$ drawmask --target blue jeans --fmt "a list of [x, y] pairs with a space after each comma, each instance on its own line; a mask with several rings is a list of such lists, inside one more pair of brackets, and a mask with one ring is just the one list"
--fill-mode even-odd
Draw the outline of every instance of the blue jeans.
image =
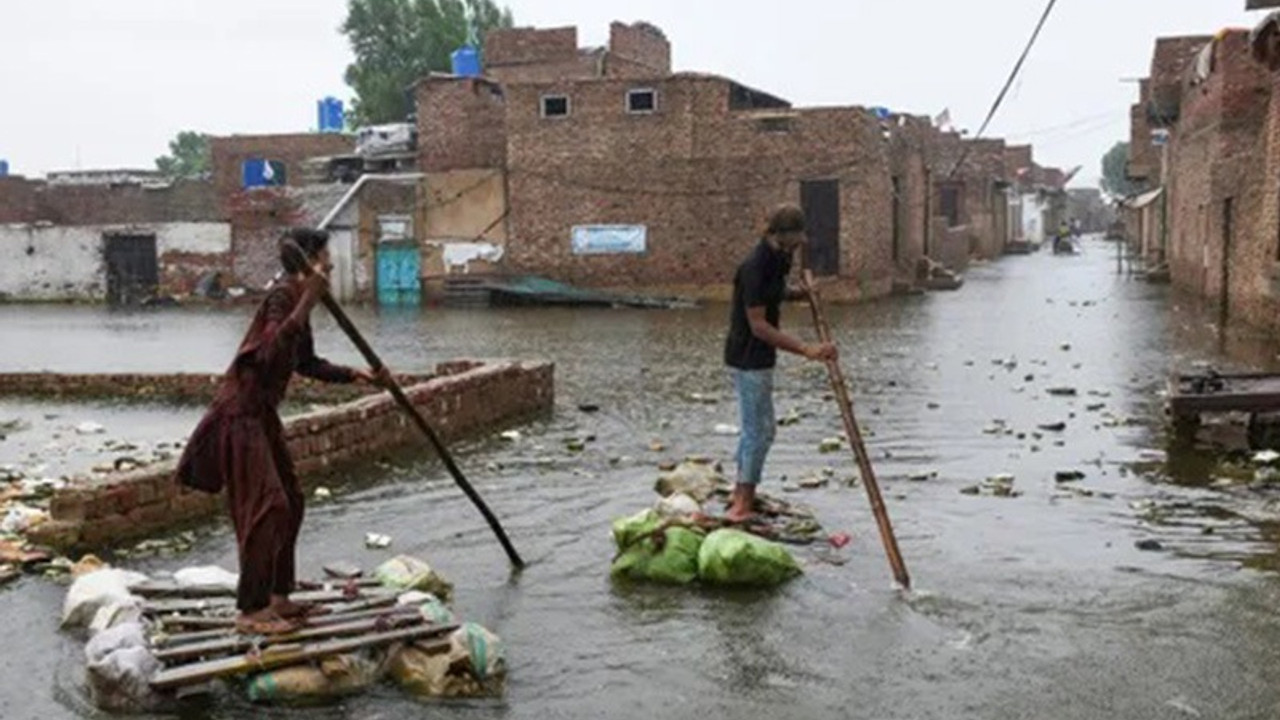
[[765, 460], [775, 438], [777, 424], [773, 403], [773, 384], [774, 374], [772, 369], [750, 371], [730, 369], [739, 404], [741, 432], [736, 457], [738, 472], [737, 482], [754, 486], [761, 482]]

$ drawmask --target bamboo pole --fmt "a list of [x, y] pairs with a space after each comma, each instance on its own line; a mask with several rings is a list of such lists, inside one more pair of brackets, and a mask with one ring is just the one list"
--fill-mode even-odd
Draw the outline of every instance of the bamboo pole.
[[[847, 436], [854, 454], [879, 530], [884, 547], [896, 581], [905, 589], [910, 589], [910, 579], [893, 531], [886, 507], [858, 425], [854, 415], [852, 403], [839, 360], [830, 360], [826, 364], [834, 396], [840, 409]], [[817, 291], [814, 285], [812, 272], [806, 269], [803, 273], [804, 290], [808, 298], [816, 330], [822, 343], [833, 343], [831, 332]]]
[[[455, 482], [481, 513], [502, 546], [512, 564], [518, 569], [524, 567], [525, 563], [512, 544], [497, 518], [464, 475], [445, 445], [433, 428], [396, 382], [392, 380], [386, 388], [400, 407], [427, 439], [440, 458]], [[335, 299], [326, 290], [321, 297], [322, 303], [355, 346], [373, 371], [380, 372], [386, 367]], [[306, 254], [292, 241], [286, 243], [305, 260]], [[310, 275], [313, 271], [309, 263], [305, 261], [301, 263], [305, 274]]]

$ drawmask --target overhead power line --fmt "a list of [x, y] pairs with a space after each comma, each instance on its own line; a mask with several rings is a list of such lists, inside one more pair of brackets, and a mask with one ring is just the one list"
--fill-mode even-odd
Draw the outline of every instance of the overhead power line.
[[[1021, 71], [1024, 64], [1040, 35], [1058, 0], [1049, 0], [1044, 11], [1029, 40], [1003, 87], [996, 98], [983, 123], [973, 139], [977, 139], [982, 137], [1002, 104]], [[962, 165], [968, 154], [967, 146], [949, 175], [953, 177]]]

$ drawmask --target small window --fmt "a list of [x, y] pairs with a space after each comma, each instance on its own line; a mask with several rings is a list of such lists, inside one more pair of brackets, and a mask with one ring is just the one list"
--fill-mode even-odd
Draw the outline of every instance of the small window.
[[634, 114], [646, 114], [655, 112], [657, 108], [657, 94], [655, 90], [651, 89], [634, 89], [627, 92], [627, 112]]
[[791, 129], [791, 117], [766, 117], [760, 118], [757, 122], [757, 128], [759, 132], [766, 133], [788, 133]]
[[547, 95], [542, 97], [541, 102], [541, 113], [543, 118], [566, 117], [570, 114], [570, 103], [568, 97], [563, 95]]

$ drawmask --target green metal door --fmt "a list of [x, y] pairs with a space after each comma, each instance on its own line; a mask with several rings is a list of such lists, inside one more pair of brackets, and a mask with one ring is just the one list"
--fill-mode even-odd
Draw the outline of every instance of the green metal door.
[[380, 305], [421, 305], [420, 256], [418, 247], [412, 243], [381, 243], [377, 249], [377, 292]]

